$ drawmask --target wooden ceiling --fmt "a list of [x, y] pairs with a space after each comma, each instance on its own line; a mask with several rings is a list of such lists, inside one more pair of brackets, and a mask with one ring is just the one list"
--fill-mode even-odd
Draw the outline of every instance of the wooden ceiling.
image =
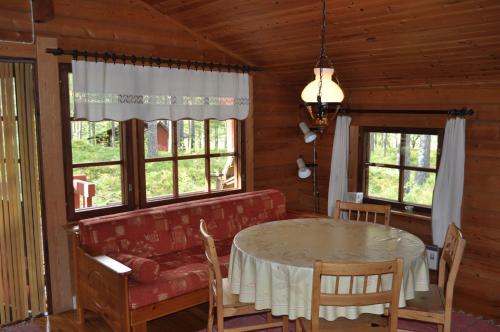
[[[500, 0], [327, 0], [328, 16], [327, 51], [337, 71], [343, 86], [351, 88], [390, 86], [483, 83], [500, 83]], [[321, 10], [320, 0], [144, 0], [151, 6], [197, 33], [233, 52], [249, 63], [259, 65], [272, 72], [285, 83], [299, 87], [313, 78], [312, 69], [318, 57]]]

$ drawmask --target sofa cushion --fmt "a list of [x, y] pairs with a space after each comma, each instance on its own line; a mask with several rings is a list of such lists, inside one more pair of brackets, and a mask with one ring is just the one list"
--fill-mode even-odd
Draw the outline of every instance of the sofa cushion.
[[[164, 255], [151, 257], [151, 259], [157, 262], [160, 266], [160, 270], [158, 278], [155, 282], [147, 284], [137, 282], [133, 280], [129, 280], [129, 305], [131, 309], [136, 309], [146, 305], [154, 303], [185, 294], [204, 288], [208, 287], [208, 267], [203, 246], [199, 246], [180, 251], [172, 252]], [[227, 276], [230, 252], [232, 243], [232, 239], [227, 239], [222, 241], [215, 241], [221, 267], [222, 276]]]
[[179, 203], [83, 220], [79, 221], [80, 237], [80, 244], [93, 254], [123, 253], [143, 257], [159, 256], [164, 254], [202, 245], [202, 240], [199, 231], [199, 222], [201, 218], [205, 219], [209, 231], [216, 240], [231, 239], [240, 230], [255, 224], [286, 218], [285, 196], [279, 191], [272, 189]]
[[149, 283], [153, 282], [158, 279], [159, 271], [159, 263], [153, 260], [146, 258], [125, 254], [110, 254], [109, 256], [123, 264], [132, 269], [131, 278], [139, 282], [144, 283]]

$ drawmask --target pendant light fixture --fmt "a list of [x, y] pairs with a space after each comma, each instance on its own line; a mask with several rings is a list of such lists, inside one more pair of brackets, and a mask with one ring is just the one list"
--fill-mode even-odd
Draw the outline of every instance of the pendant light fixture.
[[344, 98], [344, 95], [334, 74], [333, 66], [326, 53], [325, 44], [325, 37], [327, 21], [326, 18], [326, 0], [322, 0], [322, 15], [321, 38], [320, 55], [314, 69], [315, 79], [306, 86], [302, 92], [301, 97], [305, 104], [314, 124], [321, 132], [328, 124], [328, 117], [329, 108], [332, 106], [338, 110]]

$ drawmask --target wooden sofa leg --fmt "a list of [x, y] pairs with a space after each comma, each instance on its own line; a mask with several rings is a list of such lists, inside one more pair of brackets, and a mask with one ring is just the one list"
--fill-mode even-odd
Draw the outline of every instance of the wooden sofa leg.
[[145, 322], [135, 325], [132, 326], [132, 331], [130, 332], [147, 332], [147, 322]]
[[85, 311], [81, 306], [77, 306], [76, 313], [76, 323], [80, 325], [85, 323]]

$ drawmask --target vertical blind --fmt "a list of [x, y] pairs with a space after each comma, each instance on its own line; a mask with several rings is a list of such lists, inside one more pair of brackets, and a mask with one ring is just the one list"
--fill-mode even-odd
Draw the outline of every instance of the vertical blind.
[[45, 312], [46, 308], [40, 196], [36, 126], [34, 75], [34, 66], [30, 63], [0, 63], [0, 200], [0, 325], [25, 319]]

